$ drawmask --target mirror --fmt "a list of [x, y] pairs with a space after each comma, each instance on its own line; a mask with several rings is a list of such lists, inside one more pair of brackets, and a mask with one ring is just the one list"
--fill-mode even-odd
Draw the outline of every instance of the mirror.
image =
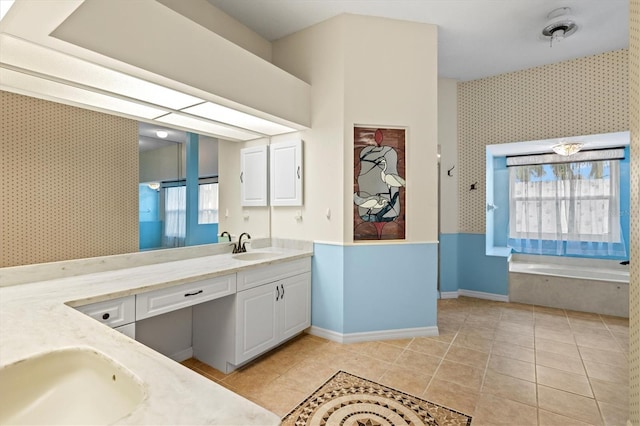
[[[269, 237], [269, 207], [240, 207], [240, 148], [269, 144], [269, 138], [263, 138], [243, 143], [220, 140], [206, 136], [198, 135], [197, 163], [198, 173], [198, 204], [187, 205], [186, 188], [187, 169], [197, 164], [187, 155], [187, 132], [145, 123], [139, 123], [139, 233], [141, 251], [179, 247], [187, 245], [218, 243], [218, 235], [223, 231], [229, 231], [234, 238], [244, 231], [255, 237]], [[197, 209], [197, 224], [187, 225], [186, 217], [190, 209]]]

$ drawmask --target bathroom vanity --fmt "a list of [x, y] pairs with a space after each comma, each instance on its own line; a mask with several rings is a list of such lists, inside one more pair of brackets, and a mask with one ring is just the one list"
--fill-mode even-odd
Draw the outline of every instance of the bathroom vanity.
[[[94, 351], [134, 377], [143, 389], [144, 399], [116, 423], [121, 424], [280, 424], [277, 416], [134, 340], [136, 321], [191, 306], [193, 310], [193, 344], [194, 356], [223, 371], [231, 371], [307, 328], [310, 321], [310, 276], [312, 249], [310, 245], [296, 248], [266, 247], [241, 255], [217, 254], [58, 278], [0, 287], [0, 371], [21, 361], [57, 351], [73, 349]], [[14, 274], [5, 267], [0, 273], [4, 286]], [[39, 272], [31, 272], [35, 280]]]

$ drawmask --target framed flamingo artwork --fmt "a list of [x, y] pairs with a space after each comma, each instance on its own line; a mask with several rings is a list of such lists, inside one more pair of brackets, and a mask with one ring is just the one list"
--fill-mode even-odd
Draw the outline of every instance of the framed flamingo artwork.
[[405, 150], [406, 128], [356, 127], [354, 129], [354, 189], [353, 193], [354, 213], [354, 241], [377, 240], [394, 240], [405, 239], [405, 201], [406, 197], [405, 164]]

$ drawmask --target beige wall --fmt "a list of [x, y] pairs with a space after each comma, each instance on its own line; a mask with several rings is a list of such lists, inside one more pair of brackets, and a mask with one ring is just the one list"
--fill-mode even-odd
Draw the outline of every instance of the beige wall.
[[[440, 177], [441, 186], [440, 201], [440, 233], [458, 233], [458, 181], [459, 171], [458, 167], [457, 124], [457, 81], [453, 79], [438, 79], [438, 143], [440, 147], [441, 156], [440, 160], [441, 164]], [[446, 171], [455, 166], [450, 177]]]
[[221, 10], [213, 6], [206, 0], [156, 0], [160, 3], [188, 18], [234, 43], [246, 50], [268, 61], [271, 61], [271, 43], [263, 38], [253, 31]]
[[630, 269], [631, 273], [630, 282], [630, 352], [629, 356], [630, 378], [630, 418], [634, 426], [640, 425], [640, 0], [630, 0], [630, 9], [629, 88], [631, 147], [631, 205], [632, 216], [630, 221], [631, 225], [631, 258]]
[[[435, 241], [437, 237], [437, 34], [436, 26], [354, 15], [342, 15], [275, 42], [273, 50], [274, 63], [312, 85], [312, 130], [301, 133], [305, 143], [305, 203], [302, 222], [294, 223], [291, 209], [273, 209], [272, 233], [277, 236], [349, 243], [353, 241], [353, 125], [407, 127], [407, 171], [406, 232], [408, 241]], [[328, 208], [332, 211], [330, 220], [326, 215]]]
[[135, 121], [10, 93], [0, 90], [0, 167], [2, 178], [0, 189], [0, 267], [134, 252], [138, 250], [138, 127]]
[[[459, 200], [459, 233], [485, 233], [485, 228], [485, 159], [485, 145], [622, 131], [629, 130], [628, 87], [628, 61], [627, 49], [610, 52], [458, 84], [458, 144]], [[476, 182], [481, 190], [469, 191], [470, 184]]]

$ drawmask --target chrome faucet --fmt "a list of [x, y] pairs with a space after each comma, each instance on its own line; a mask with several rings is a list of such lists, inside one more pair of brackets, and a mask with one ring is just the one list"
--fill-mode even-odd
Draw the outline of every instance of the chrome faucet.
[[248, 238], [246, 239], [251, 239], [251, 236], [247, 233], [242, 233], [239, 237], [238, 242], [235, 244], [232, 243], [233, 247], [234, 247], [232, 253], [236, 254], [239, 253], [245, 253], [246, 251], [246, 242], [242, 244], [242, 239], [244, 235]]

